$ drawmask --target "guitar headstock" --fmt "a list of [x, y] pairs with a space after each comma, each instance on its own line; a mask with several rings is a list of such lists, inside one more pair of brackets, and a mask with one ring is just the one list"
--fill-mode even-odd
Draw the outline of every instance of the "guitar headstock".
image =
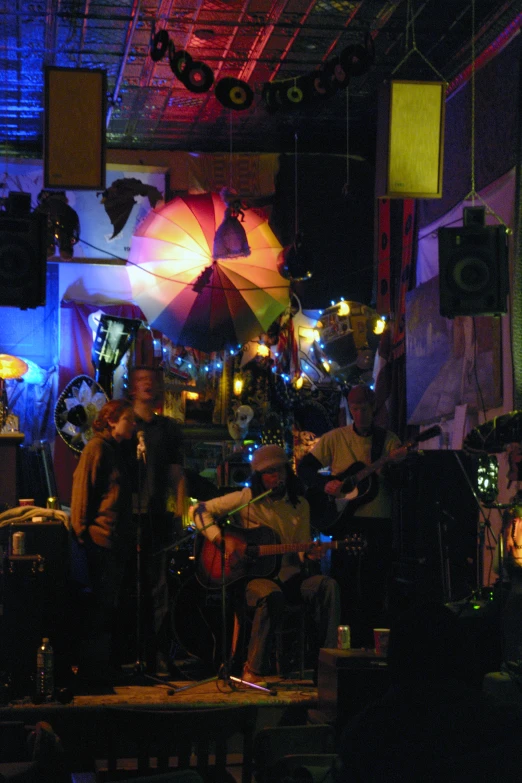
[[367, 541], [365, 537], [358, 533], [347, 535], [343, 540], [337, 542], [339, 547], [351, 554], [362, 554], [367, 547]]

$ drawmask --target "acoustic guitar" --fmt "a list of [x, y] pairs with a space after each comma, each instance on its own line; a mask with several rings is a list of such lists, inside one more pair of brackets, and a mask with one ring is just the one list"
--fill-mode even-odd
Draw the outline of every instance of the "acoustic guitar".
[[[281, 544], [277, 533], [266, 525], [251, 529], [227, 528], [225, 536], [225, 555], [224, 580], [226, 586], [245, 577], [269, 577], [279, 570], [281, 555], [294, 552], [304, 552], [312, 550], [323, 553], [330, 549], [344, 550], [353, 555], [359, 555], [364, 551], [366, 543], [359, 534], [354, 534], [341, 541], [316, 542], [312, 541], [299, 543]], [[221, 549], [202, 535], [198, 535], [196, 545], [196, 578], [202, 586], [211, 589], [219, 588], [222, 584], [222, 566]]]
[[[361, 462], [356, 462], [341, 474], [322, 476], [316, 485], [307, 490], [305, 496], [310, 505], [310, 517], [312, 526], [317, 530], [332, 535], [342, 535], [345, 527], [352, 517], [357, 508], [373, 500], [377, 495], [379, 487], [377, 472], [387, 464], [394, 462], [400, 455], [410, 451], [419, 443], [441, 434], [441, 429], [439, 425], [434, 425], [400, 446], [388, 454], [382, 456], [370, 465], [366, 465]], [[336, 498], [325, 493], [324, 488], [327, 483], [335, 479], [343, 482], [339, 491], [342, 497]], [[342, 511], [338, 513], [336, 503], [339, 498], [344, 504]]]

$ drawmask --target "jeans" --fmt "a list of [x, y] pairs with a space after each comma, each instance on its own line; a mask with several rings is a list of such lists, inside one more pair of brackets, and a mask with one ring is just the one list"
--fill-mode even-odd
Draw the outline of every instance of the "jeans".
[[274, 630], [281, 621], [286, 602], [296, 597], [312, 609], [312, 617], [319, 647], [337, 647], [337, 628], [340, 616], [340, 602], [339, 589], [336, 581], [327, 576], [317, 575], [303, 578], [300, 574], [281, 584], [274, 580], [263, 578], [252, 579], [246, 586], [245, 597], [247, 606], [254, 611], [246, 664], [249, 670], [256, 674], [262, 674], [268, 667], [268, 656], [271, 646]]

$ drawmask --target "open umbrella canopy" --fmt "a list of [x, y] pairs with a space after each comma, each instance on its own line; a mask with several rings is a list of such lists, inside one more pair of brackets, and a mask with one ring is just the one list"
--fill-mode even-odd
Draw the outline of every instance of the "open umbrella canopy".
[[243, 225], [251, 252], [249, 256], [217, 260], [213, 258], [214, 236], [225, 215], [226, 206], [217, 194], [179, 196], [160, 209], [151, 211], [137, 229], [132, 239], [128, 262], [128, 271], [134, 300], [141, 308], [151, 326], [161, 331], [174, 343], [209, 352], [243, 344], [266, 330], [289, 303], [289, 282], [279, 274], [278, 265], [282, 248], [265, 219], [253, 210], [245, 210]]

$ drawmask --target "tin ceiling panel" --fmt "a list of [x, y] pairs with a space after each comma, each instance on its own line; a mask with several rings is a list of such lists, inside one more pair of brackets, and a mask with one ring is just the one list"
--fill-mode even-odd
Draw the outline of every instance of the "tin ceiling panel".
[[[151, 149], [276, 151], [293, 150], [296, 134], [302, 151], [346, 150], [347, 94], [351, 150], [363, 155], [371, 154], [374, 135], [378, 87], [390, 77], [454, 79], [472, 63], [472, 29], [475, 33], [476, 58], [489, 46], [502, 46], [502, 36], [516, 32], [522, 19], [522, 0], [474, 0], [475, 22], [472, 26], [472, 0], [184, 0], [35, 0], [11, 0], [0, 7], [0, 142], [8, 152], [41, 153], [44, 103], [44, 66], [103, 68], [107, 73], [109, 96], [107, 138], [110, 147]], [[334, 64], [335, 58], [364, 45], [374, 50], [374, 59], [349, 79], [349, 90], [341, 88], [322, 98], [309, 92], [321, 66]], [[207, 64], [214, 83], [199, 93], [187, 88], [173, 72], [168, 52], [156, 63], [151, 57], [151, 39], [164, 29], [171, 44], [171, 55], [186, 51], [194, 61]], [[236, 102], [231, 110], [216, 99], [216, 85], [229, 76], [246, 83], [253, 92], [253, 103], [244, 110], [243, 93], [226, 96]], [[270, 82], [284, 82], [273, 104], [265, 85]]]

